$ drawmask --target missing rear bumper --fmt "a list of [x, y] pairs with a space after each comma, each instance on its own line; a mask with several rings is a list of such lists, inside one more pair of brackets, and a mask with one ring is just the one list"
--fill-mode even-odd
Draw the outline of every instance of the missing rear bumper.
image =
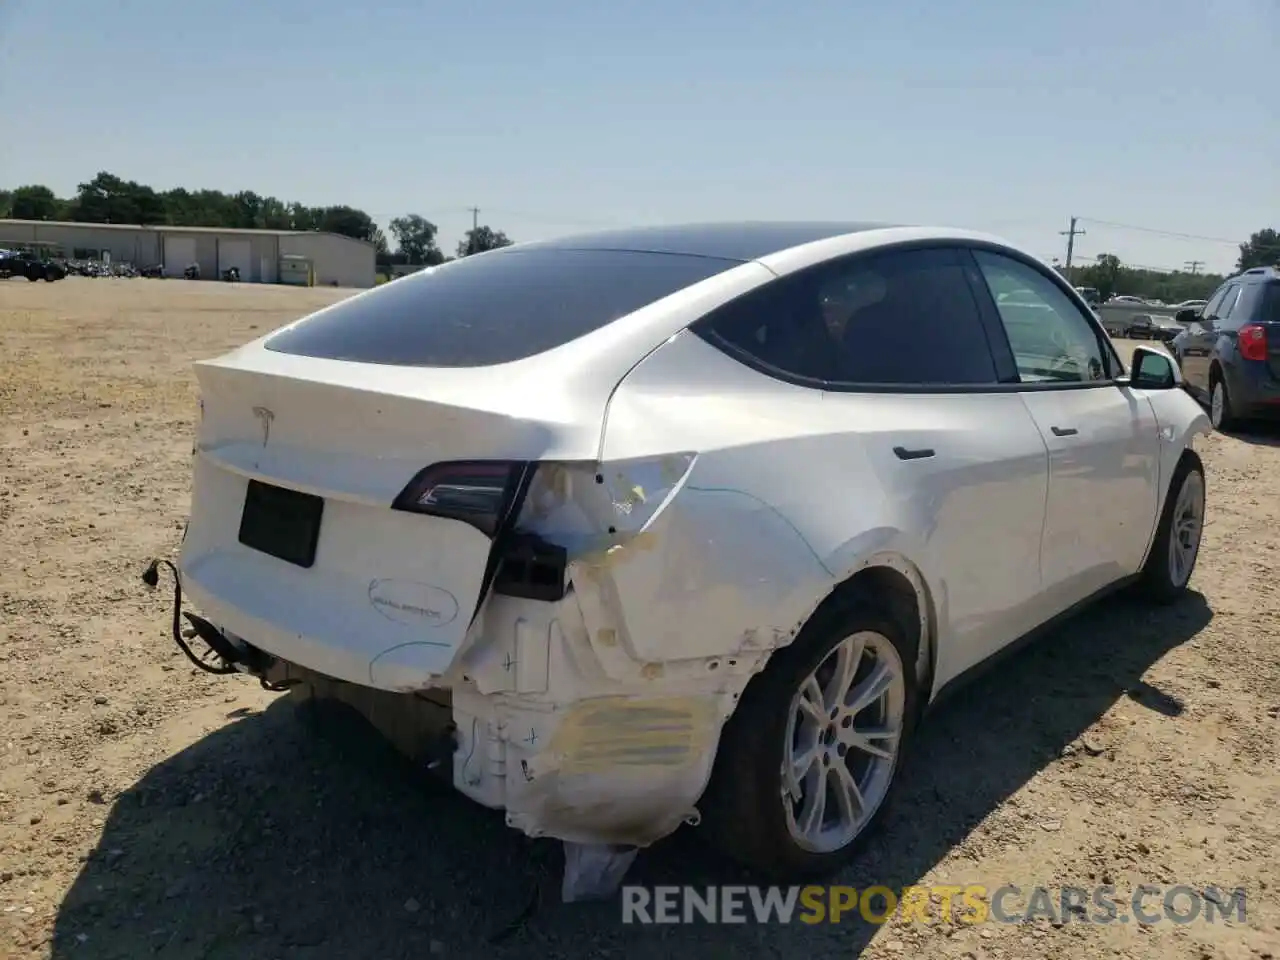
[[[192, 664], [204, 672], [216, 675], [229, 675], [235, 673], [248, 673], [258, 677], [264, 688], [272, 690], [285, 690], [287, 686], [276, 686], [266, 677], [275, 661], [270, 655], [247, 644], [230, 637], [208, 620], [183, 609], [181, 578], [176, 566], [169, 560], [158, 558], [152, 560], [140, 578], [152, 589], [158, 587], [160, 567], [166, 567], [173, 576], [173, 602], [171, 626], [172, 639]], [[202, 656], [197, 654], [189, 642], [197, 637], [207, 646], [207, 653]], [[189, 626], [184, 628], [182, 624], [184, 618]]]

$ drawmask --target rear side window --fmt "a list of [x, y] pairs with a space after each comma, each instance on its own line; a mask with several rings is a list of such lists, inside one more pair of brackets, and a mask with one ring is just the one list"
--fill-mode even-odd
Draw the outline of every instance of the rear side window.
[[1265, 293], [1265, 286], [1260, 283], [1250, 283], [1242, 286], [1239, 295], [1229, 316], [1228, 328], [1237, 329], [1255, 321], [1259, 315]]
[[1223, 321], [1229, 320], [1233, 310], [1240, 296], [1241, 288], [1240, 284], [1232, 284], [1228, 289], [1223, 299], [1217, 309], [1214, 315], [1216, 319]]
[[957, 252], [950, 249], [919, 249], [858, 256], [806, 270], [748, 294], [709, 317], [697, 331], [720, 347], [768, 373], [841, 385], [930, 386], [993, 384], [997, 381], [995, 366], [977, 306]]
[[1260, 322], [1280, 323], [1280, 282], [1269, 282], [1263, 289], [1263, 302], [1258, 315]]
[[633, 251], [513, 248], [462, 259], [411, 275], [321, 311], [265, 341], [266, 349], [300, 356], [402, 366], [475, 367], [515, 361], [561, 346], [655, 301], [739, 265], [738, 261], [705, 257]]
[[1214, 317], [1216, 311], [1227, 291], [1229, 285], [1225, 284], [1216, 291], [1215, 291], [1203, 308], [1200, 315], [1202, 319], [1206, 319]]

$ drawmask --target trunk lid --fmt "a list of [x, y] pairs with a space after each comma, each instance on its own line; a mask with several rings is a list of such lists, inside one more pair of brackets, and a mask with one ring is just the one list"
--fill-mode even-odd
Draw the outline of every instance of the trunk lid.
[[339, 679], [394, 690], [421, 689], [448, 669], [468, 632], [486, 581], [492, 540], [484, 531], [462, 520], [391, 509], [393, 501], [424, 468], [440, 462], [595, 458], [605, 400], [568, 394], [520, 371], [407, 369], [298, 358], [248, 349], [221, 360], [196, 364], [202, 410], [197, 446], [191, 516], [180, 559], [184, 587], [208, 618], [256, 647]]

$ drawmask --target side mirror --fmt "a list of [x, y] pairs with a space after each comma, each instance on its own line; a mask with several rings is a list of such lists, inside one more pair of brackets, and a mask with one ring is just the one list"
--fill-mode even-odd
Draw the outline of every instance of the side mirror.
[[1195, 309], [1186, 309], [1178, 311], [1175, 315], [1175, 321], [1181, 324], [1188, 324], [1195, 323], [1199, 317], [1199, 312]]
[[1173, 389], [1181, 386], [1182, 378], [1177, 366], [1171, 357], [1165, 353], [1143, 346], [1138, 346], [1134, 350], [1129, 379], [1129, 385], [1136, 389], [1159, 390]]

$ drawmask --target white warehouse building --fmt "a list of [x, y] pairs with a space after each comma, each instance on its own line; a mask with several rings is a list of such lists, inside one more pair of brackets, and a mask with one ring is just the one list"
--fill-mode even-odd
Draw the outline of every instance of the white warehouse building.
[[337, 234], [306, 231], [173, 226], [151, 226], [0, 219], [0, 247], [31, 243], [55, 246], [63, 256], [81, 259], [103, 259], [131, 263], [140, 268], [163, 264], [167, 277], [182, 277], [185, 268], [198, 263], [202, 279], [218, 279], [227, 268], [237, 267], [243, 282], [279, 283], [281, 258], [301, 258], [310, 263], [315, 285], [364, 288], [375, 286], [375, 246], [371, 243]]

